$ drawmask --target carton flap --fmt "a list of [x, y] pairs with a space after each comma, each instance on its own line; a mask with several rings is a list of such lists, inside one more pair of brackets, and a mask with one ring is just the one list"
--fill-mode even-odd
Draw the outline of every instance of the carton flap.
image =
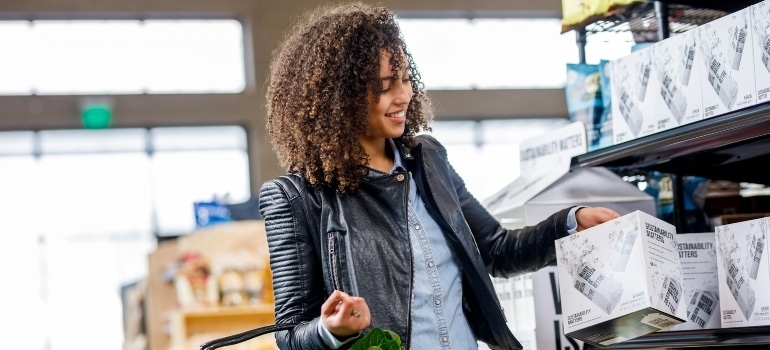
[[595, 167], [577, 169], [563, 176], [557, 181], [529, 200], [529, 204], [555, 204], [564, 203], [567, 198], [572, 202], [576, 200], [587, 205], [594, 203], [646, 200], [652, 197], [648, 194], [642, 191], [635, 186], [622, 180], [615, 174], [605, 168]]

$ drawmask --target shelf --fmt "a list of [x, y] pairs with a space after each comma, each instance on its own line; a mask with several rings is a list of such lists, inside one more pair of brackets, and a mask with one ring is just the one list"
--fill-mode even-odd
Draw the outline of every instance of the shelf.
[[172, 344], [184, 344], [187, 340], [197, 336], [207, 336], [211, 339], [234, 334], [274, 323], [275, 321], [273, 304], [223, 307], [211, 307], [187, 310], [177, 310], [172, 313]]
[[770, 102], [755, 106], [678, 127], [587, 153], [572, 158], [572, 169], [597, 166], [607, 167], [620, 173], [632, 173], [636, 170], [655, 171], [685, 176], [697, 176], [715, 180], [723, 180], [770, 185], [770, 176], [760, 169], [760, 165], [770, 163]]
[[[656, 1], [646, 1], [632, 4], [602, 16], [598, 16], [593, 20], [582, 25], [587, 34], [606, 32], [631, 32], [636, 42], [659, 42], [658, 33], [659, 24], [655, 6]], [[754, 0], [714, 1], [693, 1], [657, 1], [667, 7], [668, 19], [667, 23], [670, 35], [686, 32], [696, 27], [752, 5], [760, 1]], [[578, 29], [582, 26], [576, 26], [572, 29]]]
[[[723, 11], [730, 13], [737, 11], [757, 3], [761, 1], [757, 0], [734, 0], [730, 1], [718, 0], [663, 0], [662, 3], [670, 4], [668, 6], [679, 5], [690, 6], [705, 9], [709, 9]], [[647, 1], [651, 3], [655, 1]]]
[[718, 346], [731, 347], [736, 347], [755, 346], [765, 348], [770, 344], [770, 326], [758, 326], [754, 327], [726, 328], [707, 330], [677, 331], [663, 331], [649, 334], [601, 349], [649, 349], [674, 348], [678, 349], [685, 348], [718, 347]]
[[[627, 9], [605, 17], [585, 26], [586, 34], [604, 32], [631, 32], [636, 42], [654, 42], [659, 40], [657, 36], [658, 22], [653, 2], [631, 4]], [[673, 3], [668, 3], [668, 24], [671, 35], [684, 32], [706, 23], [722, 17], [733, 11], [727, 11], [717, 8], [707, 8], [702, 6], [694, 7]], [[737, 9], [751, 5], [748, 1], [743, 1], [746, 5]]]
[[225, 318], [237, 316], [243, 316], [264, 315], [271, 316], [274, 312], [274, 304], [261, 304], [259, 305], [237, 306], [232, 306], [226, 307], [222, 306], [218, 307], [208, 307], [183, 311], [181, 312], [186, 318], [191, 319], [199, 318], [210, 319], [218, 318], [222, 317]]

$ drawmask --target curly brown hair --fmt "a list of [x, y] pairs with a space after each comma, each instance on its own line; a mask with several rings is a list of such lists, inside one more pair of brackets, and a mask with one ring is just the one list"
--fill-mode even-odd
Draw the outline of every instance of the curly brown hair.
[[356, 3], [350, 3], [333, 6], [322, 6], [305, 14], [291, 29], [281, 45], [273, 55], [267, 92], [267, 129], [281, 164], [287, 171], [300, 173], [313, 185], [327, 185], [335, 188], [340, 192], [355, 192], [370, 161], [359, 141], [359, 136], [368, 132], [368, 91], [379, 97], [383, 91], [379, 75], [380, 59], [384, 52], [390, 53], [390, 62], [395, 78], [398, 67], [405, 67], [411, 77], [413, 95], [407, 110], [405, 131], [398, 139], [413, 147], [415, 135], [422, 130], [430, 130], [428, 124], [432, 118], [432, 111], [417, 69], [403, 39], [394, 14], [385, 8]]

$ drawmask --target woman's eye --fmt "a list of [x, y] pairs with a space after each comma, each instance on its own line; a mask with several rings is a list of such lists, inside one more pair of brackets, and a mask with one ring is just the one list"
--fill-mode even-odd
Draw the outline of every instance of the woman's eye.
[[[381, 79], [382, 84], [382, 88], [381, 92], [386, 93], [390, 91], [393, 85], [394, 84], [399, 81], [399, 79], [394, 77], [395, 78], [385, 78]], [[403, 84], [412, 84], [412, 79], [410, 75], [406, 77], [400, 79], [402, 85]]]

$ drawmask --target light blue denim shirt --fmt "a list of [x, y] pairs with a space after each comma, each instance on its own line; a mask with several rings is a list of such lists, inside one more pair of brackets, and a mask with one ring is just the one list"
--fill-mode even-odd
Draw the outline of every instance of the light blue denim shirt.
[[[428, 213], [422, 198], [419, 194], [413, 178], [410, 173], [409, 218], [409, 230], [414, 262], [414, 276], [413, 309], [411, 349], [478, 349], [478, 343], [462, 311], [462, 273], [455, 257], [438, 225]], [[397, 160], [396, 168], [401, 166]]]
[[[412, 335], [410, 349], [478, 349], [478, 343], [462, 311], [462, 272], [439, 226], [429, 214], [412, 176], [409, 173], [409, 196], [408, 223], [414, 263], [414, 285], [412, 305]], [[340, 342], [319, 322], [319, 332], [327, 345], [335, 349], [352, 340]], [[395, 159], [391, 173], [405, 171], [399, 151], [392, 140], [388, 140]], [[574, 214], [578, 207], [571, 209], [568, 219], [568, 232], [573, 233], [577, 226]]]

